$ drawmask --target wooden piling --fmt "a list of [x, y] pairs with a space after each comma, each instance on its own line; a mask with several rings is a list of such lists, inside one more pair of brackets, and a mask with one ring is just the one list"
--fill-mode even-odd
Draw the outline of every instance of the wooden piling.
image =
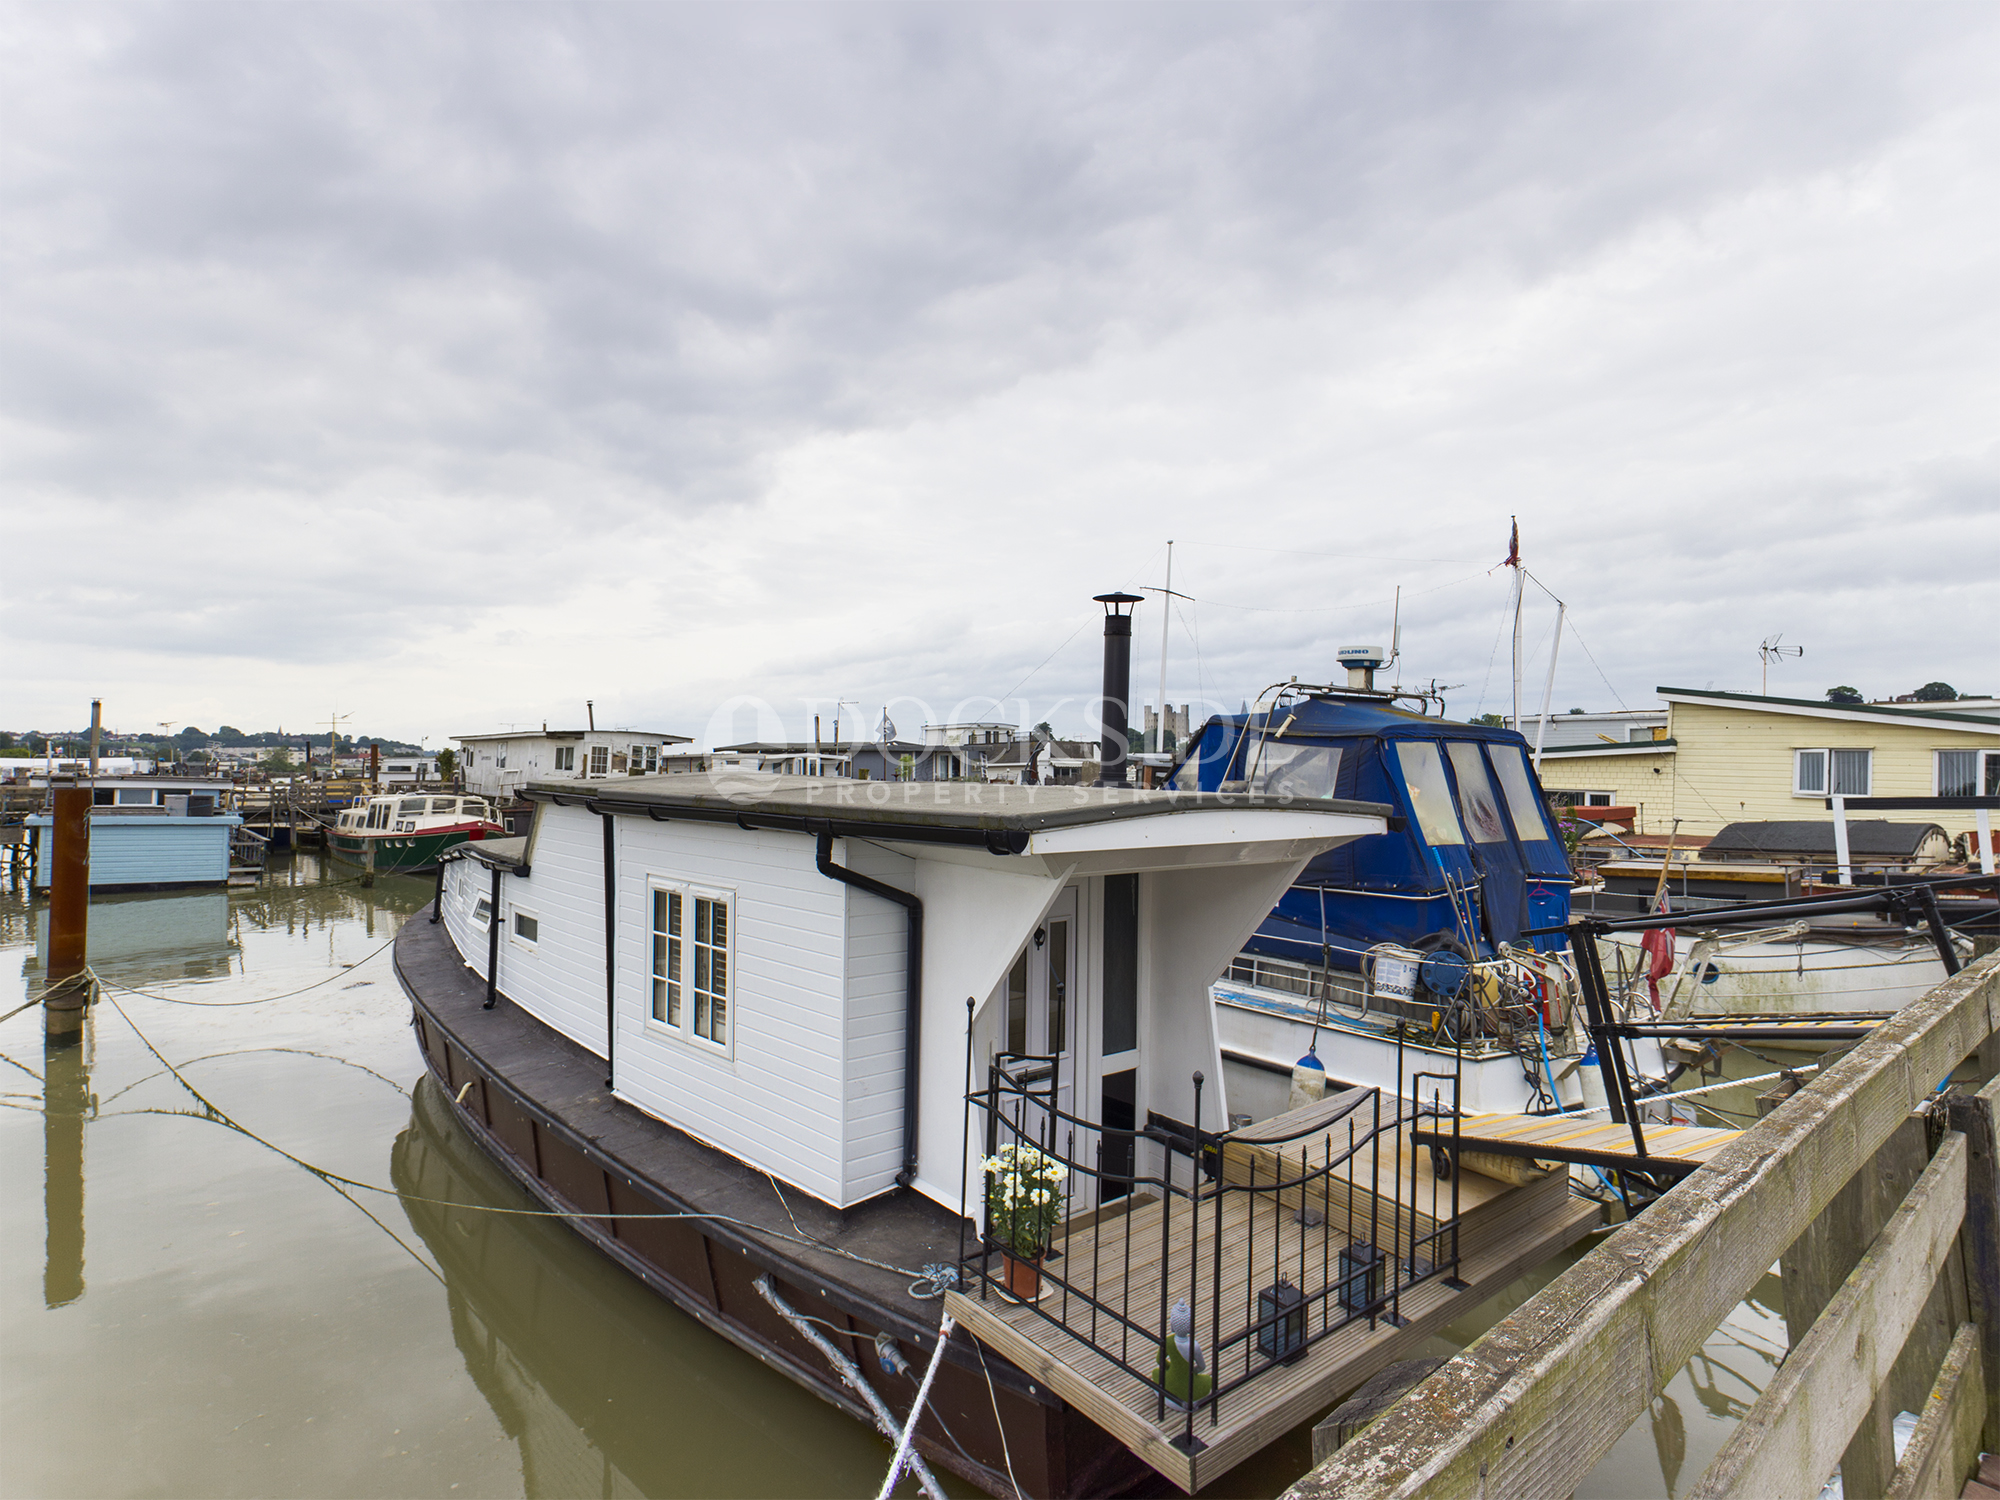
[[50, 929], [43, 1010], [47, 1035], [69, 1043], [80, 1039], [83, 1008], [87, 1000], [87, 939], [89, 883], [90, 790], [79, 787], [55, 788], [51, 799], [53, 814], [48, 916]]

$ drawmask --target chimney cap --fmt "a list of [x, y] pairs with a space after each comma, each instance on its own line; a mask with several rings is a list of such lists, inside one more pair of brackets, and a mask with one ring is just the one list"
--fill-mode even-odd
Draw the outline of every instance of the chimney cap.
[[1105, 603], [1107, 614], [1119, 614], [1118, 605], [1133, 605], [1144, 601], [1142, 596], [1118, 592], [1093, 596], [1095, 602]]

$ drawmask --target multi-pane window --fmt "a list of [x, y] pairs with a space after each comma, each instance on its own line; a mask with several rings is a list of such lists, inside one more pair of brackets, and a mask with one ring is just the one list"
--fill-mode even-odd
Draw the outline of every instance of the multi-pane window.
[[588, 776], [599, 777], [607, 775], [610, 767], [610, 751], [608, 746], [597, 746], [590, 749]]
[[1944, 797], [2000, 796], [2000, 751], [1962, 750], [1943, 750], [1935, 752], [1936, 772], [1936, 795]]
[[683, 900], [682, 892], [655, 889], [653, 894], [652, 941], [652, 1012], [654, 1019], [670, 1026], [678, 1027], [682, 1024]]
[[1795, 794], [1806, 796], [1868, 796], [1872, 783], [1872, 751], [1867, 749], [1823, 748], [1795, 750]]
[[693, 1000], [695, 1033], [718, 1045], [727, 1045], [729, 914], [725, 901], [699, 896], [694, 900], [695, 912]]
[[731, 908], [728, 896], [656, 887], [652, 892], [651, 952], [652, 1016], [661, 1025], [690, 1030], [701, 1039], [725, 1048], [729, 1045], [731, 982]]

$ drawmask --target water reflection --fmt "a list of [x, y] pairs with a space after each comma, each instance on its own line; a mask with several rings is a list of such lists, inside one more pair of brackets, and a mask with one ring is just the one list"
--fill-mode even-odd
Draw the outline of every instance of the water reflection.
[[89, 1057], [92, 1027], [87, 1017], [82, 1030], [47, 1034], [44, 1043], [43, 1101], [45, 1252], [43, 1297], [45, 1306], [53, 1309], [77, 1300], [84, 1292], [84, 1124], [94, 1105], [90, 1092]]
[[[523, 1489], [528, 1497], [784, 1493], [811, 1474], [815, 1493], [868, 1492], [886, 1455], [862, 1429], [793, 1387], [773, 1401], [775, 1376], [672, 1308], [553, 1219], [440, 1207], [439, 1202], [536, 1207], [457, 1125], [442, 1089], [427, 1075], [415, 1088], [410, 1121], [391, 1151], [391, 1173], [409, 1221], [445, 1277], [452, 1332], [468, 1373], [519, 1451]], [[845, 1426], [839, 1458], [798, 1415], [802, 1402]]]
[[[212, 978], [231, 972], [239, 952], [232, 938], [231, 905], [226, 890], [95, 896], [89, 904], [86, 957], [93, 968], [103, 975], [163, 981]], [[28, 914], [34, 951], [24, 968], [32, 976], [45, 970], [49, 937], [49, 911], [40, 903]]]

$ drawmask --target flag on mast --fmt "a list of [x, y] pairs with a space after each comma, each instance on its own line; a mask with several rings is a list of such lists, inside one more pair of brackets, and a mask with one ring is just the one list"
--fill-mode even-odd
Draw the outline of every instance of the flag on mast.
[[1518, 519], [1514, 517], [1510, 537], [1510, 549], [1508, 555], [1504, 561], [1504, 565], [1516, 567], [1520, 566]]

